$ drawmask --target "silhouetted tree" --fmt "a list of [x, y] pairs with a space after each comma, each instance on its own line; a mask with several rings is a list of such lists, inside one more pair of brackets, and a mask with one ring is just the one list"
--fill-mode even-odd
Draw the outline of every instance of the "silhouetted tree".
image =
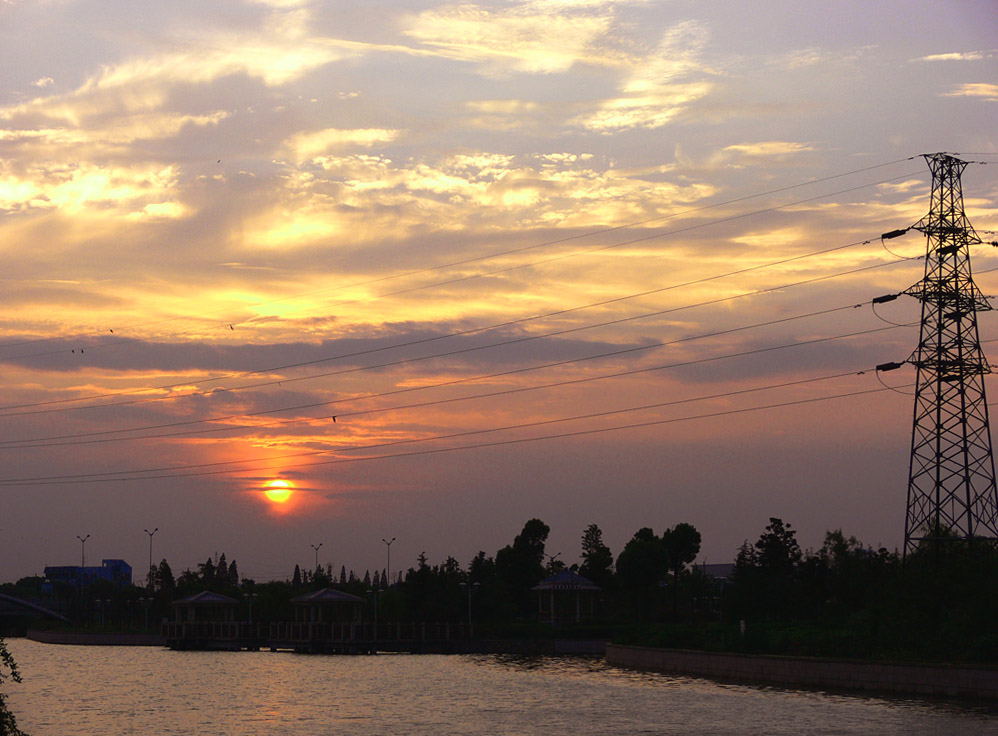
[[240, 580], [239, 573], [236, 560], [234, 558], [228, 567], [228, 582], [230, 586], [237, 587], [239, 586]]
[[224, 552], [220, 555], [215, 571], [215, 583], [222, 586], [227, 585], [229, 580], [228, 571], [228, 566], [225, 553]]
[[802, 559], [802, 553], [796, 538], [796, 532], [779, 518], [770, 518], [770, 522], [763, 533], [753, 546], [744, 543], [736, 558], [734, 576], [736, 596], [739, 602], [740, 616], [761, 616], [785, 619], [793, 616], [796, 612], [796, 590], [798, 568]]
[[301, 587], [302, 583], [302, 577], [300, 568], [298, 564], [296, 564], [294, 570], [292, 580], [292, 585], [295, 589]]
[[[0, 687], [8, 680], [19, 683], [21, 679], [16, 663], [7, 648], [4, 640], [0, 638]], [[8, 709], [3, 692], [0, 689], [0, 733], [4, 736], [26, 736], [23, 732], [17, 728], [15, 715]]]
[[701, 536], [698, 530], [688, 523], [681, 523], [662, 533], [661, 540], [669, 559], [669, 565], [673, 572], [673, 616], [678, 616], [679, 586], [680, 576], [685, 566], [695, 560], [701, 546]]
[[176, 585], [172, 571], [166, 559], [163, 558], [156, 569], [156, 575], [155, 577], [157, 589], [161, 591], [168, 591], [172, 593]]
[[215, 580], [215, 566], [213, 561], [210, 556], [206, 561], [198, 566], [199, 570], [200, 582], [205, 586], [210, 586], [214, 584]]
[[498, 551], [495, 559], [497, 572], [508, 594], [521, 615], [529, 615], [534, 605], [530, 589], [544, 577], [544, 555], [545, 545], [550, 529], [547, 524], [536, 518], [527, 521], [520, 534], [515, 537], [513, 544]]
[[595, 524], [590, 524], [584, 531], [582, 539], [582, 564], [579, 569], [579, 573], [601, 587], [605, 589], [610, 585], [613, 573], [613, 556], [611, 550], [603, 541], [601, 529]]
[[341, 568], [339, 579], [340, 584], [345, 585], [348, 581], [345, 565], [344, 564]]
[[667, 550], [651, 528], [646, 527], [638, 530], [625, 546], [618, 557], [616, 565], [618, 583], [628, 599], [634, 616], [638, 618], [649, 618], [655, 615], [656, 602], [659, 598], [659, 583], [669, 570], [669, 560]]
[[314, 588], [319, 589], [326, 588], [331, 584], [331, 580], [327, 575], [326, 571], [320, 564], [311, 575], [312, 584]]

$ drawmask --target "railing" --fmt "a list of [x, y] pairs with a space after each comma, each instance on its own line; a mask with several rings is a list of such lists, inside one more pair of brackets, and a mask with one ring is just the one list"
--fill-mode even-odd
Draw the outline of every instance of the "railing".
[[469, 638], [469, 629], [467, 624], [458, 624], [446, 622], [389, 622], [379, 623], [376, 628], [372, 622], [354, 623], [342, 623], [334, 622], [316, 623], [276, 622], [270, 624], [270, 639], [274, 641], [295, 642], [339, 642], [362, 641], [394, 642], [429, 641], [444, 641]]
[[[376, 628], [372, 622], [347, 623], [339, 622], [274, 622], [269, 624], [268, 639], [271, 643], [298, 643], [399, 642], [450, 641], [470, 638], [471, 631], [467, 623], [433, 622], [379, 622]], [[165, 622], [162, 628], [163, 637], [168, 640], [208, 640], [221, 641], [262, 640], [261, 623], [234, 622], [201, 622], [185, 623]]]
[[185, 639], [238, 640], [260, 638], [260, 623], [236, 622], [164, 622], [162, 626], [162, 635], [166, 640]]

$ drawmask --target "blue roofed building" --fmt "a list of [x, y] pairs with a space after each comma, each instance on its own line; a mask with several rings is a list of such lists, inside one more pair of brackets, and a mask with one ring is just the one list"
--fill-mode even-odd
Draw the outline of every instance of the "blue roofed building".
[[44, 570], [45, 577], [52, 583], [66, 583], [80, 588], [85, 587], [99, 581], [107, 581], [119, 586], [127, 586], [132, 584], [132, 568], [124, 560], [116, 559], [103, 559], [101, 566], [47, 566]]

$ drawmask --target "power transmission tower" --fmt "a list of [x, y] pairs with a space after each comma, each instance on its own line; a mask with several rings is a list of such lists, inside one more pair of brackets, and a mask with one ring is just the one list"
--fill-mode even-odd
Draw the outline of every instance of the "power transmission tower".
[[925, 155], [933, 177], [930, 212], [913, 226], [927, 237], [924, 279], [903, 292], [923, 302], [919, 345], [908, 360], [917, 369], [905, 531], [904, 556], [926, 543], [936, 546], [957, 540], [998, 539], [998, 504], [984, 378], [991, 370], [979, 343], [977, 313], [992, 308], [972, 279], [969, 245], [982, 243], [964, 214], [961, 175], [968, 163], [944, 153]]

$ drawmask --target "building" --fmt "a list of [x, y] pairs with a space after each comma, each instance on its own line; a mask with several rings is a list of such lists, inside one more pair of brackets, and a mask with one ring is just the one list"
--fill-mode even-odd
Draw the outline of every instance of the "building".
[[359, 623], [362, 618], [362, 612], [366, 601], [362, 598], [331, 588], [327, 588], [295, 597], [290, 601], [294, 609], [294, 619], [296, 623]]
[[531, 590], [538, 592], [538, 615], [540, 621], [555, 624], [577, 623], [595, 617], [596, 605], [601, 589], [588, 579], [569, 569], [566, 569], [543, 580]]
[[77, 566], [45, 566], [44, 573], [46, 579], [52, 583], [64, 583], [79, 588], [85, 587], [99, 581], [106, 581], [120, 587], [132, 585], [132, 568], [125, 561], [118, 559], [104, 559], [99, 567], [89, 566], [85, 567]]

